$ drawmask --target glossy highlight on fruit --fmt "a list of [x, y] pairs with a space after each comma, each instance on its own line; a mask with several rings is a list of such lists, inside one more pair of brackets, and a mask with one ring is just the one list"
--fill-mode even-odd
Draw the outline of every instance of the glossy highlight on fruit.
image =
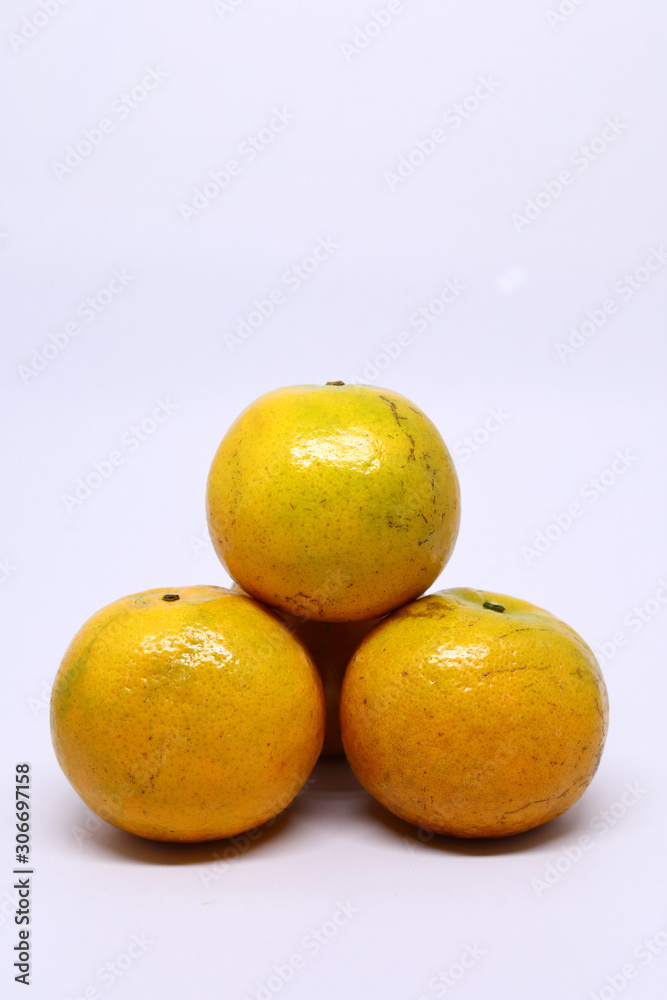
[[347, 668], [341, 698], [341, 724], [345, 752], [358, 779], [385, 807], [409, 822], [434, 832], [464, 837], [498, 837], [526, 831], [563, 813], [582, 795], [596, 772], [608, 729], [608, 698], [602, 674], [592, 651], [574, 630], [541, 608], [512, 597], [468, 589], [454, 589], [423, 597], [385, 618], [362, 643]]
[[291, 386], [268, 393], [251, 404], [236, 420], [221, 442], [210, 470], [207, 486], [207, 516], [213, 546], [231, 577], [251, 595], [294, 616], [318, 621], [349, 622], [375, 618], [422, 594], [435, 580], [451, 554], [459, 528], [459, 485], [451, 457], [437, 429], [424, 414], [400, 394], [376, 387], [335, 383], [324, 386]]
[[77, 633], [64, 656], [54, 684], [51, 701], [51, 731], [58, 762], [76, 791], [91, 809], [114, 826], [149, 839], [173, 841], [199, 841], [231, 836], [263, 823], [281, 812], [301, 789], [320, 753], [324, 730], [324, 700], [320, 678], [305, 649], [279, 617], [254, 600], [219, 587], [199, 586], [145, 591], [114, 602], [93, 615]]

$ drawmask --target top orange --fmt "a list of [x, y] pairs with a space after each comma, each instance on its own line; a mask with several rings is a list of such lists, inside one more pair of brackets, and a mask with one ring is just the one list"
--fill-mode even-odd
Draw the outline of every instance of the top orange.
[[450, 454], [435, 425], [404, 396], [376, 387], [329, 383], [325, 386], [306, 385], [282, 388], [260, 397], [237, 418], [223, 439], [213, 461], [207, 484], [207, 515], [213, 545], [232, 578], [251, 595], [296, 617], [327, 621], [355, 621], [379, 616], [419, 596], [433, 583], [450, 556], [457, 536], [460, 516], [459, 484]]

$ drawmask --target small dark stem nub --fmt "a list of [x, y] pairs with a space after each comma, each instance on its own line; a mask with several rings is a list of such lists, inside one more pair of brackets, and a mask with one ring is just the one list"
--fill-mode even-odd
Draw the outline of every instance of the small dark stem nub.
[[346, 384], [342, 381], [329, 381], [325, 384], [328, 386], [330, 385], [333, 386], [343, 386]]
[[505, 607], [495, 602], [485, 601], [483, 604], [483, 608], [501, 613], [505, 611]]
[[171, 602], [176, 601], [180, 599], [180, 595], [172, 593], [168, 593], [163, 595], [162, 600], [164, 601]]

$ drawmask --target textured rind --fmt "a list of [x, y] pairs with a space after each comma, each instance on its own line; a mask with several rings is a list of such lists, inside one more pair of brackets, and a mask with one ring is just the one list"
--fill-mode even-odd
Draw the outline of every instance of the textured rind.
[[[59, 764], [79, 795], [92, 810], [115, 826], [152, 840], [200, 841], [233, 835], [260, 824], [278, 814], [301, 789], [321, 750], [324, 728], [324, 702], [320, 678], [302, 644], [292, 636], [283, 621], [255, 601], [217, 587], [192, 587], [149, 591], [124, 598], [94, 614], [78, 632], [66, 652], [55, 681], [51, 701], [51, 734]], [[179, 593], [179, 601], [163, 602], [164, 593]]]
[[460, 513], [459, 485], [452, 459], [437, 429], [425, 415], [402, 396], [388, 390], [366, 386], [293, 386], [261, 396], [238, 417], [221, 442], [211, 467], [207, 485], [207, 516], [213, 546], [231, 577], [253, 596], [296, 617], [325, 621], [358, 621], [378, 617], [423, 593], [434, 581], [450, 556], [458, 532]]
[[[283, 617], [291, 631], [304, 645], [319, 673], [322, 683], [326, 708], [326, 720], [322, 756], [337, 756], [343, 753], [339, 714], [340, 694], [345, 671], [353, 653], [361, 641], [380, 619], [346, 623], [300, 620], [284, 612], [277, 612]], [[238, 584], [233, 584], [231, 592], [245, 594]]]
[[302, 641], [310, 655], [321, 677], [326, 705], [326, 722], [324, 740], [322, 751], [322, 756], [335, 756], [343, 753], [339, 712], [340, 696], [343, 679], [347, 666], [354, 651], [366, 634], [374, 627], [378, 620], [374, 619], [370, 621], [345, 623], [309, 622], [295, 622], [293, 626], [295, 635]]
[[[347, 757], [359, 781], [392, 812], [419, 827], [461, 837], [498, 837], [522, 832], [560, 815], [581, 796], [596, 772], [608, 729], [608, 698], [602, 674], [591, 650], [574, 630], [538, 607], [505, 596], [472, 590], [449, 590], [425, 597], [388, 616], [361, 644], [346, 671], [341, 699], [342, 736]], [[503, 614], [481, 607], [485, 600], [505, 606]]]

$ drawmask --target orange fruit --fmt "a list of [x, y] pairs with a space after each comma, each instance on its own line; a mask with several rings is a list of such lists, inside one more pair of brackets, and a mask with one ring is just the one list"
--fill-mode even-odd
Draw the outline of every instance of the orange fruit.
[[601, 756], [608, 728], [608, 699], [603, 677], [592, 651], [575, 631], [541, 608], [520, 600], [481, 591], [457, 588], [421, 598], [387, 617], [361, 642], [345, 673], [341, 698], [341, 726], [346, 755], [360, 783], [387, 808], [406, 821], [431, 831], [463, 837], [497, 837], [522, 832], [560, 815], [580, 797], [593, 778]]
[[333, 623], [310, 621], [300, 622], [292, 619], [292, 626], [297, 637], [304, 645], [311, 657], [321, 677], [326, 705], [326, 721], [322, 755], [333, 756], [343, 753], [339, 709], [342, 683], [347, 666], [353, 653], [361, 641], [377, 623], [378, 619], [363, 622]]
[[[352, 654], [361, 641], [380, 619], [363, 622], [334, 623], [300, 620], [283, 612], [279, 612], [293, 633], [303, 644], [310, 655], [320, 675], [323, 687], [326, 709], [326, 720], [322, 756], [335, 756], [343, 753], [340, 725], [339, 710], [341, 688], [344, 674]], [[237, 593], [246, 593], [235, 583], [231, 589]]]
[[141, 592], [112, 603], [89, 618], [68, 646], [55, 681], [51, 701], [51, 729], [56, 755], [65, 774], [85, 803], [98, 815], [119, 828], [150, 839], [173, 841], [202, 841], [234, 835], [269, 820], [287, 806], [305, 782], [321, 750], [324, 728], [324, 700], [319, 676], [308, 654], [279, 617], [248, 597], [218, 587], [200, 586]]
[[305, 385], [278, 389], [259, 398], [238, 417], [221, 442], [210, 469], [207, 486], [207, 516], [213, 546], [231, 577], [249, 594], [296, 617], [324, 621], [348, 622], [375, 618], [418, 596], [436, 579], [452, 551], [459, 527], [459, 485], [451, 457], [435, 425], [407, 399], [387, 389], [331, 382], [325, 386]]

